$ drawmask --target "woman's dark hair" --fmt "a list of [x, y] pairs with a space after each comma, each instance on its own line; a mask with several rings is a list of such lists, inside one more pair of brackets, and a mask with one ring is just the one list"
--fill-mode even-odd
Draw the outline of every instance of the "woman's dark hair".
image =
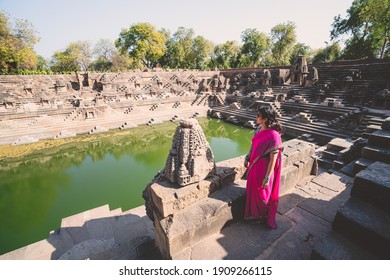
[[275, 110], [268, 106], [263, 106], [258, 109], [258, 113], [262, 118], [266, 118], [268, 119], [266, 123], [268, 127], [275, 130], [279, 132], [282, 132], [282, 128], [278, 121], [276, 119], [276, 114]]

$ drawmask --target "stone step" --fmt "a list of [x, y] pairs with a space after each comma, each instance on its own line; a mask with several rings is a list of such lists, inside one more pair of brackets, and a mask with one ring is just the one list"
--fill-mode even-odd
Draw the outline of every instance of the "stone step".
[[354, 177], [353, 168], [355, 164], [355, 162], [353, 161], [351, 162], [345, 166], [344, 166], [339, 170], [343, 173], [351, 177]]
[[378, 258], [378, 257], [365, 250], [356, 244], [338, 234], [332, 231], [328, 236], [323, 239], [313, 250], [311, 254], [310, 259], [319, 260], [373, 260]]
[[[108, 214], [111, 216], [98, 216], [108, 212], [92, 211], [91, 219], [87, 221], [80, 227], [75, 227], [52, 231], [47, 239], [37, 242], [3, 255], [4, 259], [17, 259], [22, 260], [41, 259], [45, 260], [54, 259], [73, 259], [77, 260], [88, 259], [121, 259], [125, 260], [142, 258], [141, 254], [147, 254], [149, 250], [154, 249], [144, 245], [152, 242], [154, 236], [153, 223], [146, 215], [144, 205], [121, 213], [120, 209], [115, 209]], [[77, 215], [73, 215], [71, 221], [75, 224]], [[100, 207], [100, 210], [106, 207]], [[80, 223], [79, 219], [76, 223]]]
[[390, 164], [379, 162], [375, 162], [370, 165], [365, 169], [356, 174], [351, 192], [351, 196], [353, 196], [365, 201], [373, 205], [378, 208], [390, 213]]
[[387, 149], [375, 146], [369, 145], [368, 145], [364, 147], [362, 151], [362, 156], [372, 160], [379, 161], [387, 163], [390, 163], [390, 149]]
[[325, 158], [321, 158], [323, 157], [317, 159], [318, 163], [321, 167], [323, 167], [327, 169], [329, 169], [333, 167], [333, 160]]
[[335, 160], [338, 158], [338, 154], [340, 153], [330, 150], [324, 150], [322, 154], [322, 158], [328, 159]]
[[390, 131], [390, 117], [387, 117], [382, 124], [381, 127], [383, 130]]
[[342, 138], [333, 138], [327, 145], [327, 149], [333, 151], [339, 151], [343, 150], [352, 146], [352, 142]]
[[105, 217], [110, 216], [110, 210], [108, 204], [89, 210], [70, 216], [63, 218], [61, 222], [61, 228], [82, 226], [85, 222], [95, 217]]
[[355, 175], [361, 171], [365, 169], [370, 165], [376, 161], [372, 160], [362, 157], [355, 161], [355, 163], [353, 167], [353, 174]]
[[137, 259], [139, 256], [138, 252], [138, 247], [153, 240], [153, 226], [151, 221], [145, 215], [141, 217], [140, 216], [128, 213], [113, 217], [102, 218], [89, 221], [84, 226], [89, 234], [89, 239], [84, 240], [67, 249], [58, 259], [73, 259], [77, 260], [86, 259]]
[[346, 164], [342, 161], [338, 160], [334, 160], [333, 162], [333, 166], [332, 167], [337, 170], [338, 170], [344, 167], [345, 165]]
[[375, 146], [380, 147], [387, 149], [390, 149], [390, 131], [380, 130], [379, 130], [372, 132], [368, 139], [368, 143]]
[[377, 131], [377, 130], [381, 130], [381, 126], [379, 125], [371, 125], [373, 124], [366, 126], [365, 132], [367, 133], [371, 133]]
[[389, 214], [376, 208], [371, 205], [356, 198], [350, 197], [347, 202], [342, 205], [338, 210], [332, 225], [333, 230], [368, 251], [382, 259], [390, 259], [390, 218]]

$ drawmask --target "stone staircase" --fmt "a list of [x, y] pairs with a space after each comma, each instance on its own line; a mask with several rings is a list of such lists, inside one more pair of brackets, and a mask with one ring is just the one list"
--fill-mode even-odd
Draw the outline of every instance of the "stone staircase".
[[[283, 102], [279, 113], [278, 120], [282, 125], [284, 132], [289, 135], [294, 137], [298, 137], [302, 135], [307, 133], [311, 134], [317, 144], [321, 145], [325, 145], [334, 138], [339, 138], [343, 137], [345, 140], [349, 136], [337, 130], [330, 128], [325, 124], [317, 121], [314, 123], [303, 123], [296, 121], [291, 117], [285, 114], [283, 107]], [[256, 117], [256, 113], [247, 109], [234, 109], [227, 106], [223, 107], [216, 107], [211, 109], [209, 115], [222, 119], [226, 119], [231, 116], [236, 116], [240, 121], [243, 125], [249, 121], [253, 121]], [[264, 103], [263, 101], [258, 101], [262, 103], [255, 102], [260, 105]]]
[[362, 158], [355, 162], [353, 169], [356, 174], [352, 187], [350, 197], [338, 210], [332, 224], [333, 232], [327, 237], [312, 251], [312, 259], [390, 259], [390, 159], [389, 154], [390, 144], [390, 118], [387, 118], [382, 125], [382, 130], [375, 131], [370, 135], [367, 146], [362, 149]]
[[348, 140], [340, 138], [334, 138], [326, 145], [326, 149], [322, 151], [322, 155], [321, 156], [318, 160], [318, 164], [323, 167], [327, 169], [332, 169], [330, 168], [336, 167], [336, 169], [340, 169], [338, 165], [343, 164], [338, 161], [340, 154], [349, 150], [349, 149], [352, 145], [353, 144], [351, 140]]
[[60, 228], [51, 232], [47, 239], [29, 245], [0, 256], [0, 259], [34, 260], [38, 259], [43, 260], [67, 260], [72, 259], [76, 260], [89, 259], [100, 260], [121, 259], [126, 260], [144, 258], [153, 250], [153, 227], [152, 223], [146, 215], [143, 206], [123, 212], [120, 209], [110, 210], [107, 204], [63, 219]]

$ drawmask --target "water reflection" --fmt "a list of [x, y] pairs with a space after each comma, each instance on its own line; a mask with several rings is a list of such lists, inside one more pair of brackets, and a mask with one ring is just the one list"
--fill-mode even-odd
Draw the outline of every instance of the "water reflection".
[[[166, 158], [171, 147], [173, 135], [178, 124], [169, 122], [156, 126], [150, 127], [146, 126], [128, 130], [119, 135], [103, 134], [89, 142], [75, 142], [38, 152], [22, 158], [5, 160], [0, 163], [0, 254], [46, 238], [51, 230], [59, 228], [62, 218], [106, 204], [112, 209], [120, 208], [124, 211], [143, 204], [141, 193], [156, 173], [164, 167]], [[216, 162], [244, 154], [248, 151], [253, 131], [213, 119], [198, 119], [212, 148]]]

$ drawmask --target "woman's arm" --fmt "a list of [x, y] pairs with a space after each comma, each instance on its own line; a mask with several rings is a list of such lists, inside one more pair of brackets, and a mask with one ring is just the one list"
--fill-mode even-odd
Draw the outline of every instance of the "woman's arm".
[[279, 150], [274, 151], [270, 152], [270, 159], [265, 176], [263, 180], [262, 188], [268, 188], [269, 186], [269, 178], [271, 175], [274, 169], [279, 152]]

